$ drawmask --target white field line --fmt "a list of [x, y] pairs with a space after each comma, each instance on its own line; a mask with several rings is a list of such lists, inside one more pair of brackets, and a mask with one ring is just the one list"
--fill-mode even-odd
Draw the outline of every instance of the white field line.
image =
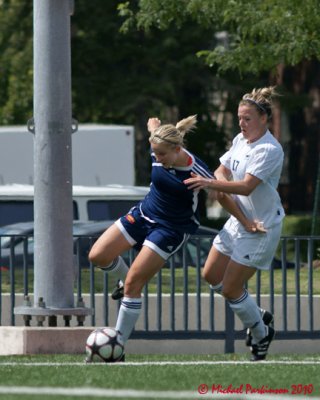
[[161, 366], [176, 365], [183, 366], [206, 365], [250, 365], [254, 366], [265, 365], [273, 365], [277, 364], [284, 365], [315, 365], [320, 364], [320, 360], [303, 360], [299, 361], [281, 360], [271, 360], [269, 361], [254, 362], [250, 361], [154, 361], [136, 362], [102, 363], [85, 363], [85, 361], [81, 362], [18, 362], [20, 361], [10, 362], [0, 362], [0, 366], [26, 366], [30, 367], [37, 366], [49, 366], [47, 367], [56, 366], [104, 366], [113, 367], [118, 366], [122, 367], [131, 366]]
[[[119, 389], [82, 388], [45, 387], [9, 386], [0, 386], [0, 394], [46, 396], [62, 396], [85, 397], [87, 396], [93, 398], [97, 397], [112, 398], [118, 398], [155, 399], [155, 398], [162, 399], [205, 399], [209, 398], [214, 399], [219, 399], [252, 400], [280, 400], [288, 400], [297, 399], [297, 396], [279, 395], [256, 394], [256, 395], [241, 393], [243, 394], [227, 394], [213, 393], [201, 394], [196, 391], [151, 391], [141, 390]], [[311, 400], [320, 400], [320, 397], [312, 397]]]

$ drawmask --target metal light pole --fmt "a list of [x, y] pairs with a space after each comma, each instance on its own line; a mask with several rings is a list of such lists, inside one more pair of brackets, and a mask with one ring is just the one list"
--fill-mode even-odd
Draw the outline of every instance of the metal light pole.
[[72, 126], [71, 99], [71, 71], [70, 16], [73, 6], [73, 2], [69, 0], [34, 0], [34, 113], [33, 126], [28, 127], [34, 134], [34, 238], [35, 242], [34, 257], [34, 307], [17, 308], [14, 313], [26, 315], [39, 315], [43, 322], [43, 316], [49, 316], [49, 325], [56, 326], [56, 315], [80, 315], [89, 314], [88, 309], [75, 309], [73, 292], [74, 280], [72, 223], [73, 219], [72, 186], [72, 163], [71, 140]]
[[47, 307], [73, 307], [73, 267], [72, 244], [72, 174], [71, 141], [71, 63], [70, 40], [70, 4], [68, 0], [34, 0], [34, 120], [35, 126], [34, 149], [34, 208], [35, 258], [34, 262], [35, 274], [35, 286], [34, 291], [35, 301], [42, 297]]

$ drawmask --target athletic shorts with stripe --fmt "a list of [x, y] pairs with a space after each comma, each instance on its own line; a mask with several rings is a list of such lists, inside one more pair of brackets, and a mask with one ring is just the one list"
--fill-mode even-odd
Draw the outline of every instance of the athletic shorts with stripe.
[[130, 244], [139, 250], [143, 246], [147, 246], [161, 256], [165, 261], [173, 254], [180, 249], [188, 237], [189, 235], [165, 227], [154, 221], [152, 221], [143, 216], [138, 205], [137, 207], [132, 208], [129, 213], [119, 219], [115, 223]]
[[282, 228], [282, 223], [276, 225], [267, 229], [267, 233], [250, 233], [246, 231], [238, 221], [233, 218], [230, 218], [216, 237], [213, 242], [213, 246], [221, 253], [230, 257], [234, 261], [240, 264], [262, 270], [268, 270], [270, 267], [279, 242]]

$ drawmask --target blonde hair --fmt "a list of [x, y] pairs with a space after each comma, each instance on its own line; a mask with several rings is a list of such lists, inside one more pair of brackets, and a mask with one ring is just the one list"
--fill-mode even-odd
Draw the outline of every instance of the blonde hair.
[[240, 101], [239, 105], [250, 104], [255, 106], [257, 110], [260, 114], [267, 114], [268, 119], [271, 119], [272, 115], [273, 101], [274, 97], [279, 96], [275, 89], [275, 86], [268, 87], [257, 89], [253, 89], [251, 93], [248, 93], [243, 96], [241, 101]]
[[175, 126], [172, 124], [161, 125], [151, 133], [149, 140], [150, 143], [158, 144], [159, 143], [165, 143], [170, 144], [176, 146], [184, 146], [184, 137], [186, 133], [194, 129], [196, 125], [197, 120], [195, 114], [179, 121]]

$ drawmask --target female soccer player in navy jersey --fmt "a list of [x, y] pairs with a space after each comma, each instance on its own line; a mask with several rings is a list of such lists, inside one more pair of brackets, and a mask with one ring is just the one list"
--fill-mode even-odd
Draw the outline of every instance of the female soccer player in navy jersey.
[[[128, 339], [140, 314], [141, 308], [141, 293], [144, 286], [162, 267], [168, 258], [182, 246], [189, 234], [194, 233], [199, 225], [197, 209], [199, 189], [189, 190], [183, 182], [194, 173], [206, 179], [212, 179], [213, 175], [205, 163], [184, 148], [184, 137], [186, 133], [194, 128], [196, 124], [196, 116], [192, 116], [178, 122], [176, 126], [169, 124], [163, 126], [158, 118], [149, 118], [148, 125], [150, 137], [152, 164], [150, 192], [139, 204], [118, 220], [108, 229], [101, 236], [93, 246], [89, 254], [89, 259], [102, 269], [108, 272], [114, 272], [118, 278], [125, 280], [124, 293], [119, 312], [116, 328], [122, 335], [124, 342]], [[244, 216], [231, 197], [225, 196], [223, 200], [224, 207], [241, 221], [248, 231], [256, 231], [255, 223], [250, 221]], [[141, 248], [129, 269], [120, 255], [134, 246]]]
[[215, 172], [216, 180], [198, 175], [184, 181], [192, 191], [196, 189], [209, 188], [221, 192], [234, 194], [237, 202], [247, 218], [260, 221], [267, 232], [254, 235], [247, 233], [235, 218], [231, 216], [221, 231], [216, 237], [204, 267], [203, 275], [216, 291], [228, 299], [230, 306], [248, 330], [246, 342], [251, 347], [252, 361], [265, 360], [269, 346], [275, 335], [274, 329], [269, 325], [273, 319], [272, 314], [267, 311], [259, 309], [256, 303], [245, 288], [245, 284], [255, 273], [257, 269], [264, 270], [269, 269], [280, 238], [284, 212], [277, 189], [282, 169], [284, 153], [281, 146], [268, 129], [268, 122], [271, 118], [273, 98], [276, 94], [274, 87], [270, 87], [255, 90], [243, 96], [238, 108], [238, 116], [241, 132], [234, 138], [231, 148], [220, 159], [221, 164]]

